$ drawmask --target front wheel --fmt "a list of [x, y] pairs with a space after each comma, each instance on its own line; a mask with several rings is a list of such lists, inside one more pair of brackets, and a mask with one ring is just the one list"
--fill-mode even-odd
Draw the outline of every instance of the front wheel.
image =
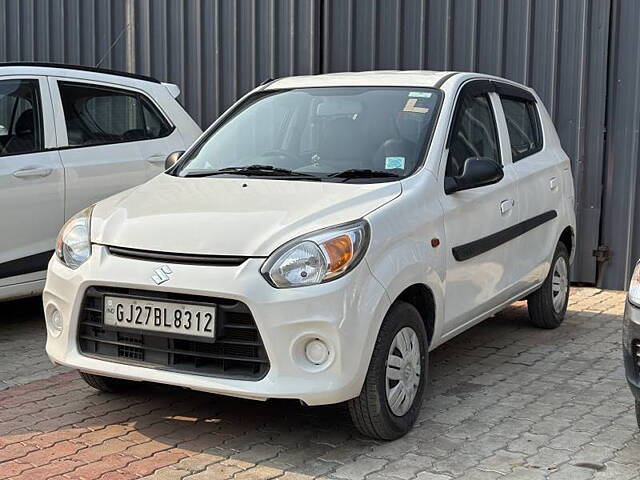
[[569, 295], [569, 254], [565, 245], [561, 241], [556, 249], [548, 276], [540, 287], [527, 298], [530, 321], [535, 325], [541, 328], [551, 329], [559, 327], [564, 319], [567, 308]]
[[426, 330], [421, 316], [414, 306], [403, 302], [398, 302], [391, 307], [382, 324], [374, 349], [364, 385], [359, 396], [349, 401], [348, 406], [353, 423], [363, 435], [382, 440], [393, 440], [406, 434], [414, 424], [418, 416], [427, 380], [428, 358], [428, 340]]

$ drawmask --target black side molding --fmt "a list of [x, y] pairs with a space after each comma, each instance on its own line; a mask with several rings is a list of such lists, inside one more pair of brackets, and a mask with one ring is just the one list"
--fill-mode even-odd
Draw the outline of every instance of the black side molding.
[[452, 248], [453, 257], [458, 261], [462, 261], [467, 260], [486, 252], [520, 236], [537, 227], [557, 217], [557, 213], [554, 209], [553, 211], [548, 211], [488, 236], [463, 245]]
[[29, 256], [5, 262], [0, 264], [0, 279], [5, 278], [43, 271], [47, 269], [48, 262], [54, 254], [54, 250], [49, 251]]

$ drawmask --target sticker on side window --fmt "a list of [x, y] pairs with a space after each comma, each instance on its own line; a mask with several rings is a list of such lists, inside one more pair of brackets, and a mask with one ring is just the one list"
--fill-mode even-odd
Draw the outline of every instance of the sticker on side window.
[[404, 169], [405, 163], [405, 157], [397, 156], [391, 156], [385, 158], [385, 169], [389, 170], [392, 169]]

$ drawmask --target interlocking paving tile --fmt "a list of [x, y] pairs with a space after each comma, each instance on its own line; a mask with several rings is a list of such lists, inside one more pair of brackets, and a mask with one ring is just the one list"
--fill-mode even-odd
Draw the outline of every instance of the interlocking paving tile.
[[293, 401], [251, 402], [168, 387], [143, 384], [124, 395], [99, 394], [84, 384], [74, 372], [50, 364], [44, 351], [45, 330], [39, 298], [0, 304], [0, 479], [112, 480], [255, 479], [308, 480], [312, 479], [423, 480], [640, 479], [640, 438], [633, 410], [633, 400], [625, 382], [619, 341], [625, 293], [583, 288], [573, 290], [566, 321], [558, 330], [542, 331], [527, 324], [526, 304], [519, 302], [431, 353], [430, 385], [415, 429], [403, 439], [388, 443], [363, 438], [353, 429], [344, 406], [304, 407]]

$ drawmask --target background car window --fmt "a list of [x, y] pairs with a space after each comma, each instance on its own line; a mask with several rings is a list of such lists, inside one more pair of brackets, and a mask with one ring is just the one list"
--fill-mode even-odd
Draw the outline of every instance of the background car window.
[[511, 147], [512, 157], [513, 161], [519, 160], [538, 151], [542, 148], [542, 141], [537, 110], [533, 102], [507, 97], [501, 97], [501, 101], [506, 119]]
[[138, 93], [108, 88], [61, 82], [59, 86], [63, 105], [69, 145], [82, 146], [125, 142], [151, 139], [165, 136], [171, 132], [171, 128], [165, 119], [151, 103]]
[[2, 80], [0, 84], [0, 156], [20, 154], [36, 152], [42, 150], [42, 129], [40, 119], [39, 93], [37, 80]]
[[456, 115], [455, 124], [452, 131], [446, 170], [446, 176], [453, 177], [461, 174], [466, 160], [471, 157], [485, 157], [500, 163], [499, 143], [494, 118], [487, 94], [473, 96], [465, 95], [461, 98], [458, 111]]

